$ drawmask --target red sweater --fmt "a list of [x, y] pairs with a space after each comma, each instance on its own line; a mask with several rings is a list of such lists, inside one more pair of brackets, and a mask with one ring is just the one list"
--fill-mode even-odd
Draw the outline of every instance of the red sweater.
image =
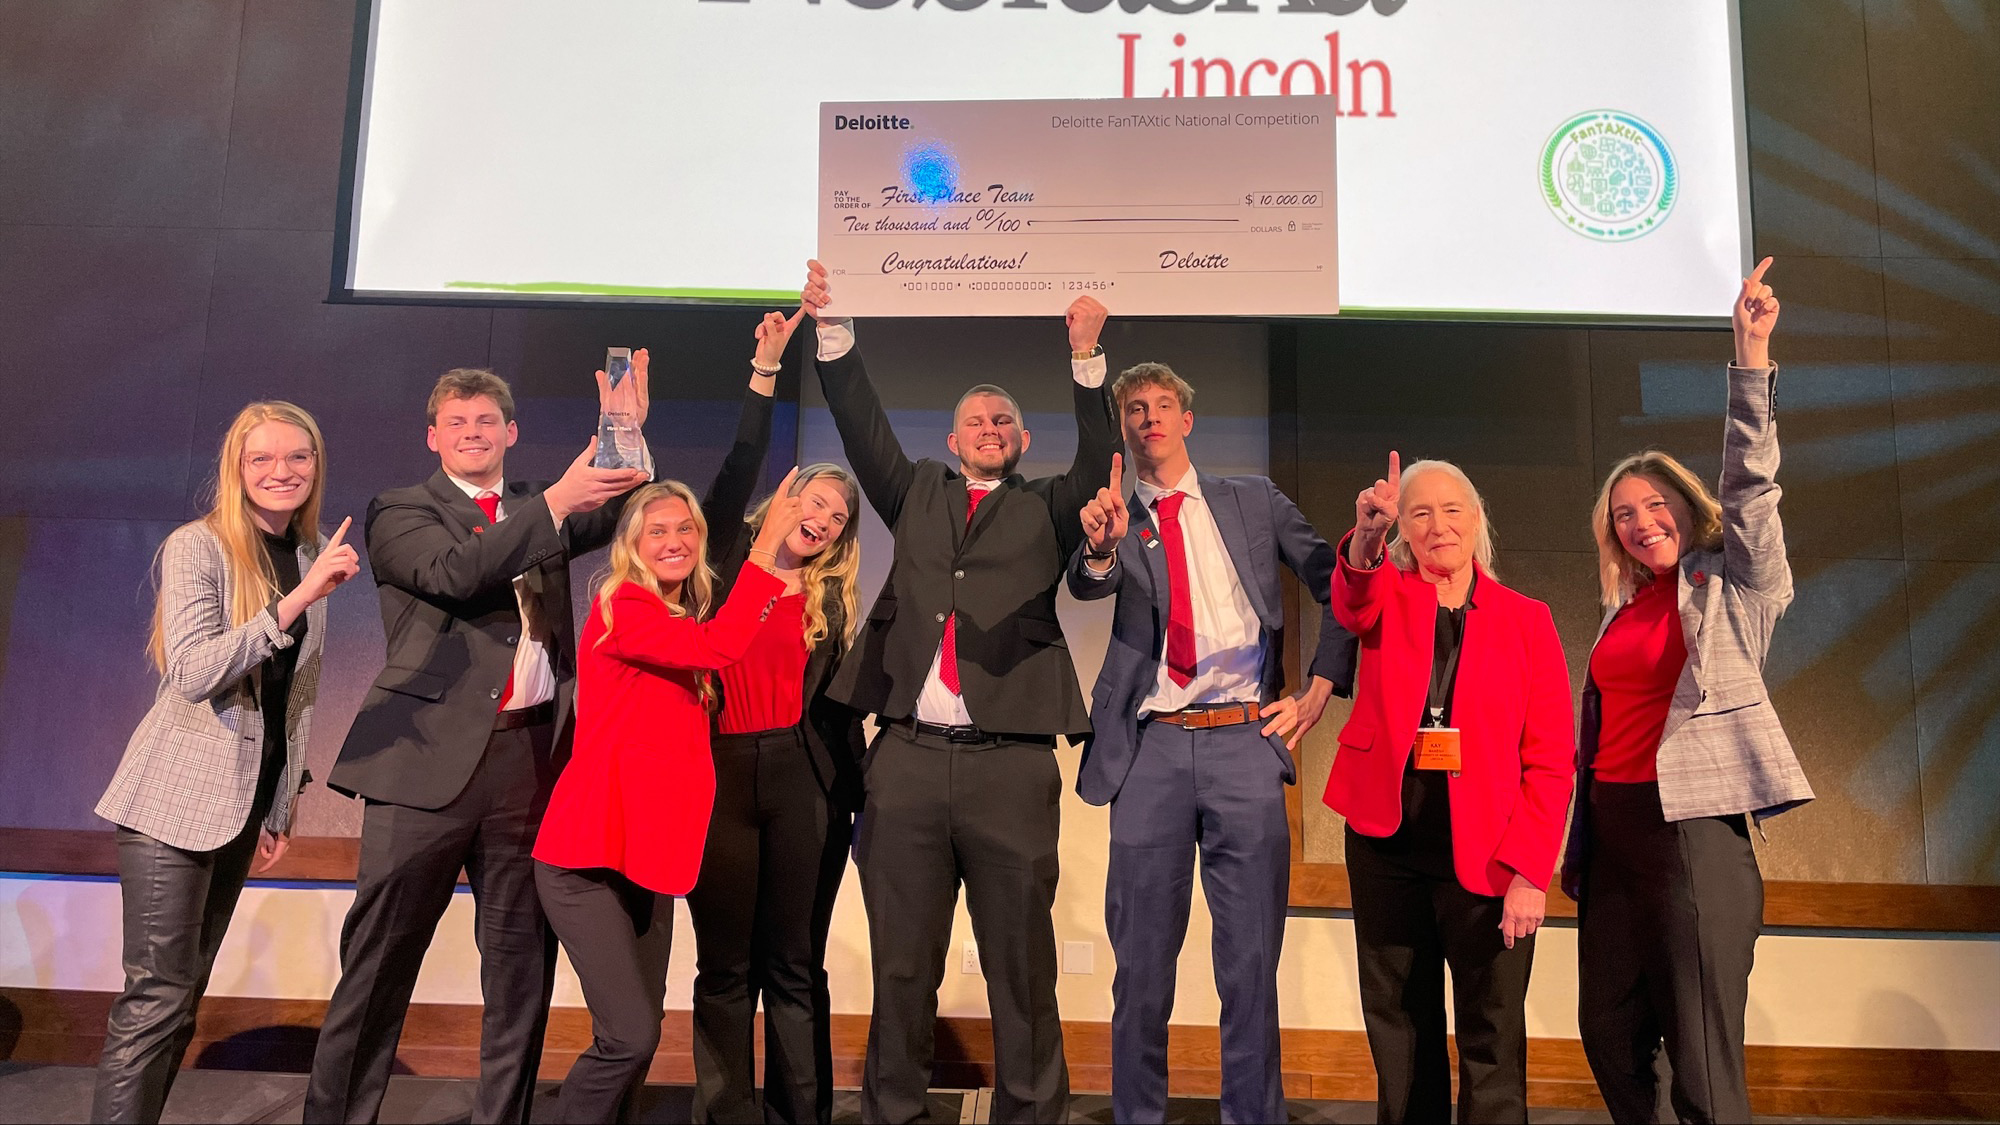
[[1601, 696], [1601, 717], [1597, 749], [1590, 766], [1594, 779], [1611, 782], [1636, 783], [1657, 781], [1657, 755], [1665, 720], [1687, 656], [1677, 602], [1677, 580], [1671, 575], [1641, 587], [1610, 623], [1590, 655], [1590, 675]]
[[703, 675], [737, 661], [751, 644], [769, 605], [784, 591], [781, 579], [747, 562], [723, 608], [707, 623], [674, 614], [660, 598], [630, 582], [613, 592], [613, 624], [607, 634], [598, 602], [594, 601], [579, 645], [576, 730], [572, 756], [556, 784], [533, 852], [536, 860], [573, 869], [611, 868], [650, 890], [679, 896], [692, 888], [698, 875], [715, 789], [708, 716], [699, 695]]
[[803, 591], [778, 598], [740, 661], [721, 670], [723, 710], [718, 724], [725, 734], [739, 734], [793, 727], [802, 716], [804, 676], [810, 652], [805, 644], [805, 596]]

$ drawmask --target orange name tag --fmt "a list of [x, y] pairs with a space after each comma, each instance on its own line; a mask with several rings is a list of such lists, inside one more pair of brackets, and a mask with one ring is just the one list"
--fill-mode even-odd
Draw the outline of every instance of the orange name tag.
[[1417, 732], [1415, 746], [1416, 768], [1422, 770], [1443, 770], [1457, 772], [1461, 770], [1461, 755], [1460, 732], [1457, 728], [1420, 728]]

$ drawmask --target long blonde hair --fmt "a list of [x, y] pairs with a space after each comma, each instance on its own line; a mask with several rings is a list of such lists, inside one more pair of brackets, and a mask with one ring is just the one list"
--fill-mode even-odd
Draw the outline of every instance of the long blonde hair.
[[[288, 529], [310, 557], [318, 553], [318, 522], [328, 468], [323, 436], [313, 417], [306, 410], [286, 401], [260, 401], [248, 404], [233, 418], [222, 439], [209, 507], [200, 520], [218, 540], [231, 581], [230, 626], [239, 626], [259, 615], [279, 594], [276, 575], [263, 544], [243, 476], [243, 460], [248, 437], [255, 428], [270, 421], [294, 425], [308, 436], [314, 456], [314, 468], [306, 499], [292, 514]], [[158, 554], [155, 560], [155, 607], [146, 652], [158, 671], [166, 670], [165, 607], [159, 596]]]
[[[858, 573], [861, 553], [858, 540], [860, 492], [855, 479], [844, 469], [832, 463], [817, 463], [803, 467], [794, 481], [791, 495], [799, 495], [812, 480], [826, 478], [839, 485], [847, 502], [849, 518], [834, 541], [806, 563], [801, 574], [801, 587], [805, 594], [806, 630], [804, 639], [808, 651], [832, 632], [828, 605], [838, 603], [841, 613], [843, 645], [854, 633], [858, 615]], [[773, 497], [767, 496], [753, 508], [744, 521], [753, 536], [765, 519]]]
[[1620, 482], [1632, 476], [1645, 475], [1681, 494], [1696, 521], [1686, 542], [1694, 549], [1715, 550], [1722, 544], [1722, 507], [1696, 476], [1672, 455], [1658, 450], [1646, 450], [1626, 457], [1614, 466], [1603, 483], [1592, 510], [1591, 527], [1598, 547], [1601, 602], [1606, 606], [1620, 605], [1655, 577], [1649, 567], [1632, 557], [1621, 541], [1612, 522], [1611, 493]]
[[[1489, 577], [1499, 578], [1494, 565], [1496, 536], [1489, 511], [1483, 497], [1464, 472], [1455, 464], [1444, 460], [1426, 459], [1417, 461], [1401, 469], [1398, 509], [1402, 509], [1413, 481], [1420, 475], [1431, 472], [1442, 472], [1456, 480], [1471, 500], [1479, 515], [1479, 529], [1473, 548], [1473, 558]], [[1388, 558], [1402, 571], [1411, 571], [1417, 569], [1413, 549], [1403, 537], [1399, 518], [1388, 547]]]

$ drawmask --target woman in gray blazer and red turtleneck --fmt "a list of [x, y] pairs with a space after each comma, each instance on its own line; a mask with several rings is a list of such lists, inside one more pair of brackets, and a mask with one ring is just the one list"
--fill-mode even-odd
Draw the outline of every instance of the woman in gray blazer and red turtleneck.
[[1564, 868], [1563, 888], [1579, 902], [1579, 1023], [1585, 1051], [1612, 1116], [1618, 1122], [1651, 1122], [1656, 1112], [1655, 1056], [1663, 1042], [1673, 1071], [1671, 1098], [1681, 1121], [1750, 1120], [1744, 1061], [1744, 1027], [1748, 980], [1762, 917], [1763, 883], [1749, 837], [1750, 824], [1809, 801], [1813, 795], [1770, 702], [1762, 673], [1772, 629], [1794, 594], [1779, 514], [1776, 370], [1768, 355], [1779, 303], [1763, 280], [1768, 258], [1744, 281], [1733, 308], [1735, 362], [1731, 365], [1719, 501], [1676, 459], [1658, 450], [1635, 454], [1613, 467], [1592, 513], [1606, 614], [1591, 654], [1583, 701], [1575, 809]]

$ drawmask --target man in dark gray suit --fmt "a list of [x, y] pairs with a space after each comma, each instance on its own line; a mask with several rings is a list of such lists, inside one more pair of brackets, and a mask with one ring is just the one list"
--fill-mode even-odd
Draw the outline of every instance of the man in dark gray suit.
[[[330, 788], [365, 800], [356, 896], [341, 933], [342, 972], [320, 1034], [303, 1114], [306, 1122], [373, 1122], [379, 1110], [421, 963], [463, 867], [475, 898], [483, 999], [480, 1076], [473, 1121], [527, 1122], [553, 983], [556, 947], [536, 896], [531, 850], [565, 750], [576, 664], [568, 560], [610, 542], [626, 496], [649, 472], [595, 469], [588, 448], [554, 484], [504, 480], [503, 455], [518, 438], [510, 390], [490, 371], [457, 368], [441, 377], [429, 401], [429, 444], [442, 466], [425, 484], [383, 492], [368, 506], [366, 540], [387, 633], [387, 664], [362, 703], [329, 779]], [[646, 352], [633, 356], [643, 423]]]
[[1297, 779], [1291, 752], [1320, 717], [1331, 694], [1351, 692], [1356, 643], [1325, 611], [1307, 688], [1296, 696], [1279, 698], [1282, 679], [1280, 565], [1290, 568], [1324, 607], [1330, 604], [1335, 554], [1271, 480], [1261, 476], [1219, 477], [1195, 471], [1185, 445], [1193, 426], [1193, 388], [1163, 364], [1146, 363], [1123, 372], [1111, 390], [1138, 479], [1131, 510], [1122, 492], [1122, 463], [1081, 513], [1086, 540], [1068, 565], [1068, 588], [1082, 601], [1117, 594], [1111, 642], [1094, 691], [1091, 735], [1079, 773], [1078, 792], [1088, 803], [1112, 805], [1105, 917], [1115, 953], [1112, 1084], [1114, 1118], [1121, 1122], [1162, 1122], [1166, 1108], [1168, 1021], [1174, 1002], [1177, 960], [1188, 925], [1196, 850], [1213, 923], [1213, 967], [1221, 1000], [1222, 1119], [1227, 1123], [1287, 1120], [1280, 1074], [1277, 973], [1286, 915], [1290, 841], [1283, 788]]
[[863, 368], [850, 321], [818, 318], [830, 299], [825, 271], [814, 261], [802, 300], [818, 322], [818, 365], [822, 386], [855, 476], [896, 541], [890, 574], [829, 691], [839, 703], [877, 715], [882, 727], [863, 761], [865, 800], [855, 850], [869, 922], [875, 999], [864, 1074], [862, 1119], [873, 1122], [913, 1122], [926, 1114], [936, 1010], [960, 881], [987, 978], [995, 1048], [994, 1122], [1067, 1120], [1069, 1090], [1056, 997], [1057, 962], [1051, 913], [1059, 872], [1057, 849], [1061, 776], [1053, 751], [1057, 735], [1080, 737], [1089, 724], [1054, 604], [1066, 559], [1082, 540], [1077, 513], [1109, 469], [1117, 443], [1103, 387], [1105, 364], [1097, 341], [1107, 310], [1090, 297], [1075, 302], [1067, 315], [1078, 451], [1068, 473], [1029, 480], [1014, 472], [1031, 439], [1012, 397], [996, 386], [978, 385], [961, 396], [946, 443], [957, 464], [907, 457]]

